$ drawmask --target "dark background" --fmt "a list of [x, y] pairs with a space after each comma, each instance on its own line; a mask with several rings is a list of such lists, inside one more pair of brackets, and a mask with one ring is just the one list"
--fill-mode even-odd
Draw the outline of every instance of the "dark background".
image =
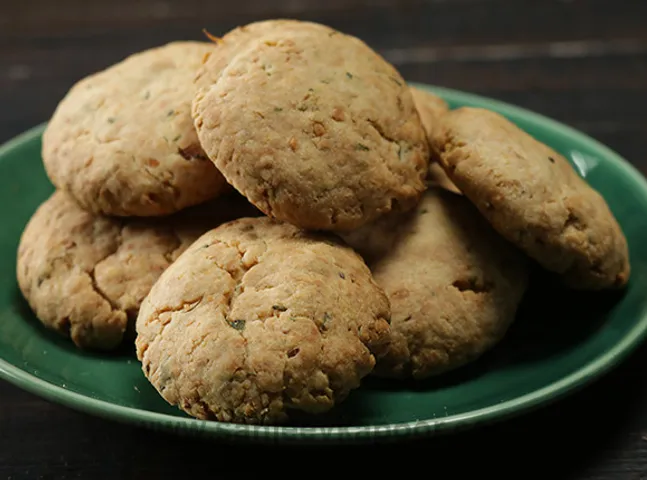
[[[480, 93], [535, 110], [581, 130], [608, 145], [646, 174], [647, 164], [647, 0], [429, 0], [425, 1], [291, 0], [271, 1], [253, 0], [210, 1], [194, 0], [0, 0], [0, 143], [46, 119], [73, 82], [136, 51], [178, 39], [202, 39], [202, 27], [217, 35], [235, 26], [264, 18], [289, 17], [322, 22], [362, 38], [392, 62], [406, 79]], [[402, 475], [415, 475], [419, 465], [430, 478], [471, 472], [475, 476], [513, 474], [516, 478], [647, 479], [647, 344], [610, 374], [579, 393], [535, 413], [497, 425], [462, 434], [406, 444], [337, 449], [321, 448], [302, 450], [236, 445], [177, 437], [108, 422], [68, 410], [0, 382], [0, 479], [44, 478], [183, 478], [192, 474], [216, 476], [232, 471], [239, 475], [257, 469], [281, 475], [310, 476], [314, 470], [339, 477], [348, 469], [338, 463], [348, 458], [365, 476], [374, 467], [387, 474], [389, 465]]]

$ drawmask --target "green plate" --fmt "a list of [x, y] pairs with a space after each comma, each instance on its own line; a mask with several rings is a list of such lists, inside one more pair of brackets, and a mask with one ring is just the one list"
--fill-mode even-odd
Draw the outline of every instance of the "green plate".
[[15, 257], [20, 235], [31, 214], [53, 189], [44, 172], [40, 155], [42, 125], [24, 134], [0, 148], [0, 256], [0, 377], [47, 399], [101, 417], [183, 433], [242, 440], [335, 442], [392, 439], [459, 430], [526, 412], [575, 390], [612, 368], [640, 343], [647, 329], [647, 246], [642, 237], [647, 228], [647, 183], [637, 171], [615, 153], [590, 138], [566, 126], [536, 114], [500, 102], [451, 90], [418, 85], [440, 94], [454, 107], [463, 105], [480, 106], [500, 112], [540, 140], [552, 146], [570, 160], [577, 169], [605, 197], [628, 237], [633, 271], [628, 289], [620, 294], [596, 294], [562, 291], [546, 286], [532, 285], [515, 323], [502, 343], [475, 363], [454, 373], [418, 384], [369, 379], [332, 413], [309, 423], [280, 427], [248, 426], [196, 420], [167, 405], [145, 379], [131, 347], [110, 355], [81, 354], [66, 340], [43, 329], [22, 298], [15, 281]]

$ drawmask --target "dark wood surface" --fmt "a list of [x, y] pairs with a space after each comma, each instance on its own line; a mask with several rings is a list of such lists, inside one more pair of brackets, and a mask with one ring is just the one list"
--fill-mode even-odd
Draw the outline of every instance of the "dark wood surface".
[[[261, 0], [212, 1], [196, 0], [25, 0], [0, 2], [0, 142], [46, 120], [71, 83], [122, 58], [129, 53], [176, 39], [200, 39], [203, 26], [216, 35], [234, 26], [263, 18], [289, 17], [319, 21], [361, 37], [391, 61], [407, 79], [476, 92], [527, 107], [576, 127], [605, 143], [647, 174], [647, 3], [643, 0], [402, 0], [284, 0], [273, 2]], [[408, 444], [337, 449], [321, 448], [299, 450], [237, 445], [175, 437], [105, 421], [68, 410], [0, 381], [0, 479], [45, 478], [178, 478], [199, 471], [215, 476], [233, 468], [239, 472], [261, 469], [285, 475], [310, 475], [295, 459], [302, 456], [328, 475], [343, 471], [338, 462], [348, 456], [364, 470], [393, 464], [404, 474], [415, 475], [416, 461], [422, 461], [428, 475], [510, 473], [519, 478], [628, 479], [647, 478], [647, 345], [611, 373], [575, 395], [532, 414], [472, 432]], [[270, 460], [261, 460], [260, 453], [270, 454]]]

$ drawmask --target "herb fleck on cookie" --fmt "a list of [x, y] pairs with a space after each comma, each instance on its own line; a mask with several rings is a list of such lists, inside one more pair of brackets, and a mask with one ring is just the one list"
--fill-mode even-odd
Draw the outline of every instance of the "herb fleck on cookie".
[[247, 321], [238, 319], [239, 320], [234, 320], [230, 322], [229, 323], [231, 327], [235, 329], [240, 331], [244, 330]]

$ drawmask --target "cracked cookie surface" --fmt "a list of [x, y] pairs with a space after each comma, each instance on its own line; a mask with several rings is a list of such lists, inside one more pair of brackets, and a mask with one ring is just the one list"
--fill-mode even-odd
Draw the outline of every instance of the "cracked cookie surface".
[[236, 220], [208, 232], [191, 245], [161, 277], [143, 303], [137, 321], [137, 355], [147, 378], [167, 402], [198, 418], [240, 423], [275, 424], [287, 422], [291, 409], [312, 413], [325, 412], [344, 399], [374, 367], [376, 357], [383, 355], [390, 341], [389, 304], [384, 292], [375, 284], [365, 263], [352, 249], [330, 236], [309, 234], [289, 224], [262, 217]]
[[77, 82], [58, 105], [43, 135], [43, 161], [49, 177], [58, 188], [68, 192], [86, 209], [98, 214], [125, 216], [153, 216], [166, 215], [213, 198], [229, 187], [200, 146], [191, 116], [191, 104], [194, 94], [193, 78], [205, 55], [214, 48], [213, 44], [202, 42], [174, 42], [129, 56], [120, 62]]
[[475, 205], [499, 233], [524, 251], [546, 269], [559, 275], [564, 283], [572, 288], [592, 290], [623, 287], [630, 277], [629, 253], [626, 238], [604, 198], [579, 175], [564, 157], [546, 145], [538, 141], [502, 116], [494, 112], [478, 108], [462, 107], [442, 116], [442, 127], [432, 140], [432, 150], [452, 181]]
[[415, 210], [402, 215], [390, 215], [342, 237], [364, 256], [376, 281], [385, 291], [390, 301], [392, 340], [388, 353], [378, 361], [373, 374], [386, 377], [421, 379], [455, 369], [477, 359], [500, 342], [513, 322], [528, 283], [528, 263], [525, 255], [498, 235], [465, 197], [435, 187], [427, 192]]
[[273, 30], [250, 38], [243, 33], [234, 36], [241, 42], [234, 54], [211, 55], [196, 83], [200, 85], [193, 104], [193, 116], [200, 141], [208, 155], [231, 184], [267, 215], [307, 229], [344, 230], [355, 228], [389, 211], [413, 208], [424, 190], [429, 158], [429, 146], [409, 89], [397, 70], [359, 39], [320, 25], [309, 24]]
[[46, 327], [70, 337], [80, 349], [109, 350], [118, 347], [125, 337], [134, 335], [134, 323], [141, 302], [159, 276], [179, 254], [204, 232], [226, 220], [252, 214], [252, 206], [239, 197], [221, 204], [221, 213], [214, 201], [207, 209], [193, 208], [163, 219], [123, 219], [94, 216], [81, 208], [64, 192], [56, 191], [36, 211], [25, 228], [18, 248], [17, 275], [19, 287], [35, 314]]

